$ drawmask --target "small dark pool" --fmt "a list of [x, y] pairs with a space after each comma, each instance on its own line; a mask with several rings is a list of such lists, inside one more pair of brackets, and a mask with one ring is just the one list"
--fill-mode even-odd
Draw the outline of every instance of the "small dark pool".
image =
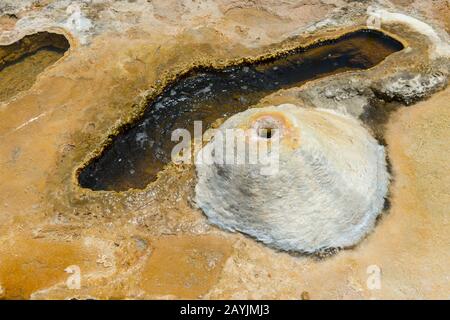
[[79, 174], [79, 182], [82, 187], [98, 190], [126, 190], [130, 188], [143, 188], [156, 179], [156, 175], [171, 159], [171, 151], [176, 142], [171, 141], [172, 131], [179, 128], [188, 129], [192, 133], [195, 121], [202, 121], [204, 130], [216, 120], [245, 110], [256, 103], [263, 97], [280, 89], [298, 86], [310, 80], [350, 70], [360, 70], [375, 66], [392, 53], [403, 49], [403, 45], [394, 39], [376, 31], [360, 30], [335, 39], [292, 51], [280, 57], [266, 59], [253, 64], [243, 64], [219, 70], [212, 70], [208, 68], [194, 70], [168, 86], [147, 107], [143, 117], [127, 130], [115, 137], [111, 145], [107, 147], [101, 155], [86, 166]]
[[48, 67], [53, 64], [63, 56], [70, 46], [68, 40], [62, 35], [54, 33], [44, 32], [40, 32], [35, 34], [26, 36], [20, 40], [10, 45], [0, 46], [0, 101], [8, 100], [20, 92], [27, 90], [33, 85], [38, 75]]

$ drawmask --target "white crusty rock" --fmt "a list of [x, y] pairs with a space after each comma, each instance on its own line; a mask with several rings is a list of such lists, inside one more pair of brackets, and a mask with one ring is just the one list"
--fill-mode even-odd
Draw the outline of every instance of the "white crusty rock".
[[[201, 149], [196, 158], [197, 181], [195, 201], [212, 223], [227, 230], [243, 232], [269, 245], [283, 250], [303, 252], [314, 252], [330, 248], [348, 247], [356, 244], [373, 228], [377, 217], [382, 211], [389, 181], [384, 149], [354, 117], [327, 110], [300, 107], [290, 104], [251, 109], [233, 116], [220, 127], [212, 140]], [[240, 129], [239, 137], [244, 137], [245, 147], [231, 148], [239, 153], [246, 152], [245, 164], [234, 162], [220, 155], [229, 155], [230, 148], [221, 149], [223, 138], [230, 129]], [[266, 161], [249, 162], [257, 149], [253, 147], [268, 144]]]

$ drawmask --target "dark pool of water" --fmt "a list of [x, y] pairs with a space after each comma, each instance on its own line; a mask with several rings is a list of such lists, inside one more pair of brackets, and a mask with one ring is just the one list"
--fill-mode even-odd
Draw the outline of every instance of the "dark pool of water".
[[4, 46], [0, 46], [0, 101], [4, 101], [11, 98], [21, 92], [29, 89], [34, 83], [38, 75], [48, 67], [53, 64], [63, 56], [70, 46], [69, 42], [63, 35], [46, 32], [40, 32], [35, 34], [27, 36], [12, 44]]
[[79, 174], [79, 182], [82, 187], [98, 190], [126, 190], [130, 188], [143, 188], [156, 179], [156, 175], [170, 161], [171, 151], [176, 142], [171, 141], [172, 130], [183, 128], [193, 132], [193, 121], [202, 121], [204, 130], [218, 118], [228, 117], [242, 111], [255, 104], [263, 97], [280, 89], [298, 86], [310, 80], [350, 70], [367, 69], [379, 63], [390, 54], [404, 48], [400, 42], [379, 32], [364, 30], [346, 34], [340, 38], [293, 51], [280, 57], [263, 60], [257, 63], [231, 66], [221, 70], [212, 70], [207, 68], [193, 71], [182, 77], [170, 85], [148, 105], [142, 118], [114, 139], [111, 145], [105, 149], [101, 156], [89, 163]]

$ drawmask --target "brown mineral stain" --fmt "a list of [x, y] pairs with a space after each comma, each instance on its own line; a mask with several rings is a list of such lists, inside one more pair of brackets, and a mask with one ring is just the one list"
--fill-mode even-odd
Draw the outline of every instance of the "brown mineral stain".
[[0, 16], [0, 24], [5, 31], [8, 30], [14, 29], [15, 26], [18, 19], [18, 17], [14, 15], [2, 15], [4, 16]]
[[64, 270], [71, 265], [76, 265], [80, 267], [82, 274], [88, 267], [88, 261], [95, 261], [95, 255], [80, 243], [56, 242], [40, 239], [31, 239], [19, 238], [2, 244], [0, 251], [0, 284], [4, 291], [3, 299], [28, 299], [33, 292], [44, 289], [65, 281], [70, 275]]
[[232, 252], [232, 247], [230, 242], [223, 238], [215, 236], [206, 235], [204, 236], [165, 236], [153, 242], [154, 251], [146, 265], [142, 274], [141, 288], [148, 294], [153, 295], [172, 295], [180, 298], [193, 299], [205, 294], [212, 285], [217, 282], [222, 269], [225, 262]]

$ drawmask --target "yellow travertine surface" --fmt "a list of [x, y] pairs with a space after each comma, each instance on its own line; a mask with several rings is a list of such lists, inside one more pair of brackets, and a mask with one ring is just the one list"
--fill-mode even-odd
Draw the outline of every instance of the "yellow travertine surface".
[[[65, 34], [71, 46], [64, 56], [39, 69], [38, 73], [3, 69], [0, 76], [0, 299], [113, 298], [129, 299], [162, 298], [309, 299], [360, 299], [449, 298], [450, 234], [449, 230], [450, 186], [450, 90], [443, 85], [418, 102], [392, 112], [383, 130], [392, 176], [389, 193], [390, 207], [377, 223], [374, 231], [358, 245], [322, 259], [280, 252], [241, 234], [223, 231], [209, 224], [207, 218], [192, 203], [196, 178], [193, 166], [168, 165], [159, 175], [158, 180], [145, 189], [122, 192], [97, 192], [79, 187], [75, 172], [100, 150], [109, 134], [138, 114], [144, 100], [177, 74], [197, 64], [221, 65], [247, 57], [254, 57], [326, 38], [331, 38], [366, 26], [366, 8], [376, 2], [308, 0], [267, 1], [193, 1], [98, 1], [92, 6], [73, 1], [68, 9], [66, 1], [3, 0], [0, 4], [0, 45], [9, 45], [29, 34], [44, 30]], [[352, 115], [372, 99], [397, 99], [396, 93], [419, 95], [423, 88], [448, 76], [448, 57], [430, 54], [439, 43], [442, 53], [448, 40], [449, 17], [448, 1], [414, 1], [394, 0], [383, 9], [426, 22], [435, 33], [421, 34], [414, 29], [410, 18], [383, 24], [381, 29], [405, 42], [407, 48], [392, 55], [379, 65], [369, 70], [342, 74], [312, 81], [301, 87], [275, 92], [261, 101], [258, 106], [311, 103], [324, 108], [345, 108]], [[70, 289], [65, 282], [72, 275], [64, 270], [73, 264], [81, 269], [80, 289]], [[434, 73], [430, 81], [395, 82], [395, 76], [408, 71], [414, 76]], [[22, 74], [24, 81], [16, 84], [23, 87], [19, 93], [1, 95], [17, 85], [4, 79]], [[369, 285], [373, 269], [380, 271], [380, 288]], [[378, 95], [366, 95], [364, 88]]]

